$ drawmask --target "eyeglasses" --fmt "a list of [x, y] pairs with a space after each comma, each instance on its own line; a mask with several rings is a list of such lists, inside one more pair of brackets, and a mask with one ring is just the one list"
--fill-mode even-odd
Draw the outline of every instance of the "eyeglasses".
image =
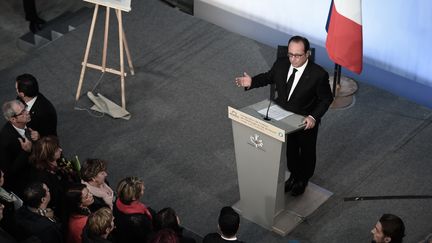
[[288, 53], [288, 57], [291, 58], [300, 58], [305, 55], [305, 53], [301, 54], [296, 54]]
[[14, 115], [13, 116], [13, 117], [17, 117], [22, 115], [26, 112], [28, 111], [24, 108], [23, 109], [21, 112], [17, 113]]

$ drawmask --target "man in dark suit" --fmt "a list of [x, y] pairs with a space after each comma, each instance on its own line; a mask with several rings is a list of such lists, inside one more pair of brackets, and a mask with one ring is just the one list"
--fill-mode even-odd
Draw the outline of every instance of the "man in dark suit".
[[316, 160], [316, 145], [318, 130], [318, 126], [321, 118], [327, 110], [333, 99], [329, 83], [329, 77], [327, 72], [323, 68], [309, 60], [310, 52], [310, 45], [306, 38], [299, 36], [293, 36], [288, 43], [288, 53], [287, 57], [276, 60], [271, 69], [267, 72], [251, 77], [246, 73], [241, 77], [236, 77], [236, 83], [238, 87], [243, 87], [247, 90], [272, 84], [276, 84], [276, 90], [278, 95], [275, 101], [277, 104], [286, 110], [305, 116], [304, 123], [304, 129], [287, 135], [286, 139], [287, 149], [287, 161], [288, 169], [291, 173], [290, 177], [285, 185], [285, 191], [291, 191], [291, 195], [296, 196], [303, 194], [308, 183], [314, 172]]
[[23, 103], [18, 100], [12, 100], [3, 104], [2, 108], [4, 117], [9, 121], [5, 124], [0, 132], [0, 168], [5, 174], [5, 190], [12, 191], [20, 195], [25, 185], [25, 177], [28, 170], [28, 160], [32, 147], [32, 141], [35, 141], [39, 139], [39, 134], [37, 131], [27, 128], [26, 124], [30, 121], [30, 116]]
[[37, 31], [41, 30], [43, 26], [46, 22], [38, 16], [36, 7], [36, 3], [35, 0], [23, 0], [23, 6], [26, 20], [30, 22], [29, 27], [29, 28], [32, 33], [36, 33]]
[[206, 235], [203, 240], [203, 243], [243, 243], [242, 241], [238, 240], [236, 235], [239, 228], [240, 221], [240, 217], [238, 213], [234, 211], [231, 207], [227, 206], [221, 209], [220, 214], [218, 220], [218, 225], [219, 233], [211, 233]]
[[29, 127], [39, 132], [40, 136], [43, 137], [49, 135], [57, 135], [57, 114], [55, 109], [51, 102], [46, 98], [39, 92], [38, 82], [34, 76], [30, 74], [22, 74], [16, 78], [16, 89], [18, 97], [21, 101], [26, 104], [26, 108], [29, 112], [31, 117], [31, 121], [26, 125]]

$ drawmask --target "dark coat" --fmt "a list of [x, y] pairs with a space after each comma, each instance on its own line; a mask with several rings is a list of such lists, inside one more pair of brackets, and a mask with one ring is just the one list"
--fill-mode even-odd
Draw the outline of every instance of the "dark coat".
[[82, 235], [82, 243], [109, 243], [113, 242], [109, 240], [96, 235], [92, 235], [88, 230], [87, 227], [84, 227]]
[[27, 238], [31, 236], [34, 236], [41, 240], [41, 242], [46, 243], [63, 243], [63, 236], [61, 230], [61, 223], [54, 222], [47, 218], [31, 211], [25, 206], [22, 206], [16, 213], [16, 222], [18, 227], [21, 231], [24, 238]]
[[147, 242], [151, 237], [153, 233], [153, 226], [152, 221], [146, 214], [138, 213], [128, 213], [120, 211], [115, 202], [114, 204], [113, 212], [114, 218], [114, 223], [116, 227], [113, 232], [115, 240], [115, 242], [122, 243], [138, 243]]
[[45, 97], [39, 93], [35, 102], [29, 112], [31, 117], [31, 121], [26, 125], [34, 130], [38, 131], [41, 137], [49, 135], [53, 135], [57, 136], [57, 114], [55, 109], [51, 102]]
[[224, 239], [217, 233], [211, 233], [207, 235], [206, 235], [203, 240], [203, 243], [245, 243], [242, 241], [237, 240], [233, 241], [229, 241]]
[[18, 138], [22, 138], [20, 134], [16, 130], [10, 122], [7, 122], [3, 127], [0, 133], [0, 168], [5, 174], [5, 182], [4, 187], [6, 190], [11, 191], [21, 196], [21, 193], [26, 183], [24, 179], [27, 175], [29, 167], [28, 159], [30, 154], [22, 149]]
[[276, 83], [276, 88], [277, 94], [276, 103], [286, 110], [305, 116], [312, 115], [318, 122], [328, 109], [333, 100], [333, 98], [329, 84], [329, 77], [327, 72], [321, 67], [311, 61], [309, 61], [298, 83], [293, 92], [289, 101], [287, 101], [288, 96], [287, 87], [287, 75], [289, 70], [290, 64], [288, 57], [277, 59], [269, 71], [253, 77], [250, 89], [265, 86], [272, 83]]

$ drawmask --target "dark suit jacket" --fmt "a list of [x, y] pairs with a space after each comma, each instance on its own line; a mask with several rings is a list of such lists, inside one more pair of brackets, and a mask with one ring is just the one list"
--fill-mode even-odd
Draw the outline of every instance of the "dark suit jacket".
[[260, 74], [252, 78], [252, 83], [250, 89], [264, 86], [272, 83], [276, 83], [276, 88], [277, 94], [276, 103], [286, 110], [305, 116], [309, 115], [313, 116], [316, 120], [318, 122], [328, 109], [333, 99], [329, 83], [329, 77], [327, 72], [323, 68], [309, 60], [309, 61], [298, 83], [293, 92], [289, 101], [287, 101], [288, 96], [287, 87], [287, 75], [289, 70], [290, 64], [288, 57], [277, 59], [270, 70], [268, 72]]
[[35, 102], [30, 111], [31, 121], [26, 125], [34, 130], [38, 131], [41, 137], [49, 135], [57, 135], [57, 114], [55, 109], [51, 102], [41, 94], [39, 93]]
[[244, 243], [241, 241], [237, 240], [233, 241], [229, 241], [224, 239], [217, 233], [211, 233], [207, 235], [206, 235], [203, 240], [203, 243]]
[[5, 174], [5, 183], [4, 187], [9, 191], [12, 191], [19, 194], [23, 188], [25, 183], [24, 179], [27, 174], [28, 170], [28, 158], [30, 153], [26, 152], [22, 149], [18, 138], [22, 138], [9, 121], [3, 127], [0, 133], [0, 167]]

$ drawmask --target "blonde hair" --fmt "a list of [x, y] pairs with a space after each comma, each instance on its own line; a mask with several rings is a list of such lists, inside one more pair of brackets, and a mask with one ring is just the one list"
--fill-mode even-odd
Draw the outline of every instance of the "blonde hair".
[[91, 234], [100, 236], [105, 234], [112, 226], [113, 216], [111, 209], [104, 207], [89, 215], [89, 216], [87, 220], [87, 227], [90, 233]]
[[122, 203], [126, 204], [130, 204], [132, 201], [137, 200], [142, 196], [141, 193], [144, 183], [142, 180], [137, 177], [127, 177], [122, 180], [119, 183], [117, 187], [117, 191], [118, 197], [121, 201]]

